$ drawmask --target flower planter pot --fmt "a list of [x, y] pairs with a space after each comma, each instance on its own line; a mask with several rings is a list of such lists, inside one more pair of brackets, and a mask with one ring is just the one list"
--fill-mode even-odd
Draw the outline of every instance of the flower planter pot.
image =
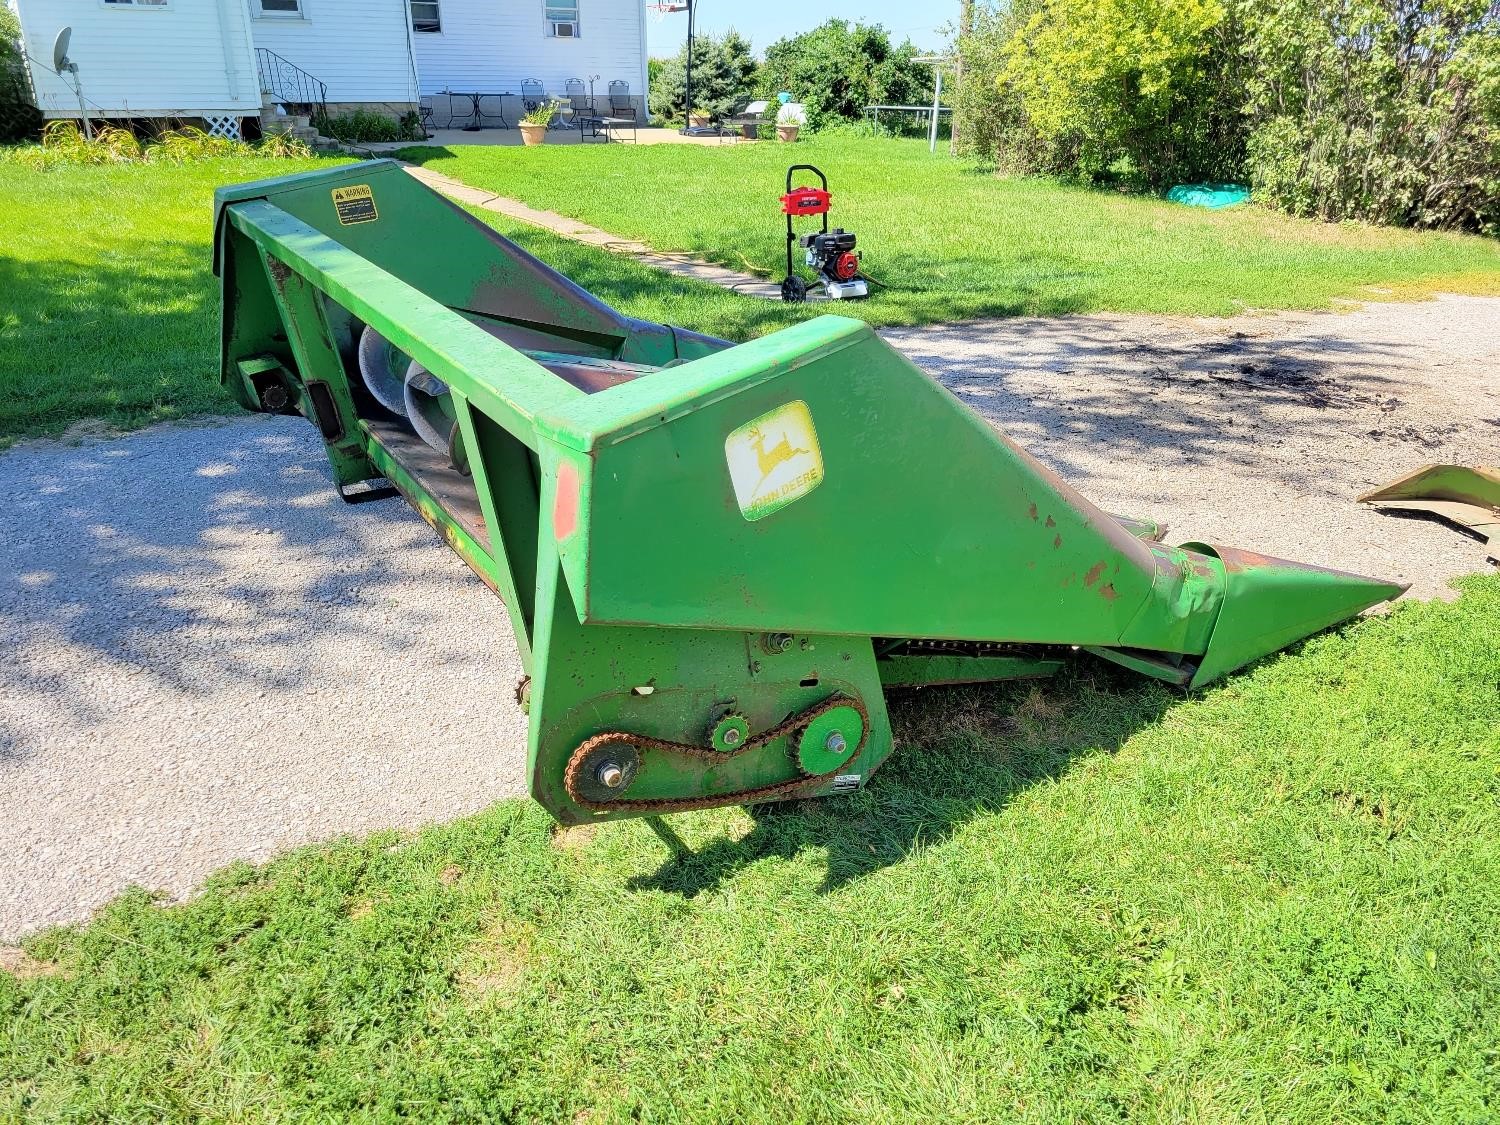
[[522, 135], [523, 145], [532, 146], [544, 144], [547, 126], [542, 124], [531, 124], [522, 122], [518, 125]]
[[795, 142], [797, 138], [799, 127], [797, 124], [779, 124], [776, 126], [778, 139], [783, 142]]

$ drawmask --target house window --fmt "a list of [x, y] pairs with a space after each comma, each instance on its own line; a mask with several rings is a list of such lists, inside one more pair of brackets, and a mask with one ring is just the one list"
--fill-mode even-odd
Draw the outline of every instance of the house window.
[[303, 18], [302, 0], [254, 0], [258, 7], [258, 15], [263, 17], [284, 18]]
[[411, 27], [413, 32], [441, 33], [440, 8], [439, 0], [410, 0]]
[[579, 35], [578, 5], [576, 1], [570, 4], [563, 0], [564, 2], [546, 3], [544, 9], [548, 37], [564, 37], [573, 38]]

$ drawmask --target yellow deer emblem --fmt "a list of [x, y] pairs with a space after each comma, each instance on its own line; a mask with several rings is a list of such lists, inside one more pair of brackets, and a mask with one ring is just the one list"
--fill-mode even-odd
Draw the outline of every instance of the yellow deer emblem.
[[802, 448], [793, 448], [785, 432], [782, 433], [780, 441], [767, 451], [765, 444], [765, 436], [760, 428], [752, 427], [749, 432], [750, 442], [755, 451], [760, 472], [760, 480], [756, 490], [763, 484], [775, 468], [799, 455], [807, 455], [809, 451]]

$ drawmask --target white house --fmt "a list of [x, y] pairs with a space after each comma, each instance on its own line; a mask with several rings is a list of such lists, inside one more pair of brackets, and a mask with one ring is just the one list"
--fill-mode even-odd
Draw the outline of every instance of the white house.
[[[70, 79], [51, 70], [54, 39], [64, 25], [72, 29], [69, 51], [92, 116], [117, 118], [188, 117], [223, 125], [260, 114], [263, 99], [300, 103], [324, 101], [333, 112], [359, 105], [402, 113], [428, 95], [441, 125], [452, 100], [455, 113], [467, 112], [468, 99], [448, 99], [443, 91], [520, 94], [523, 82], [539, 81], [549, 93], [562, 94], [568, 79], [593, 80], [601, 102], [614, 82], [624, 82], [643, 116], [647, 69], [642, 0], [2, 0], [17, 10], [39, 107], [48, 118], [77, 117], [78, 101]], [[486, 113], [498, 108], [514, 124], [515, 98], [485, 101]]]
[[[593, 78], [593, 94], [602, 106], [612, 82], [624, 82], [640, 116], [646, 112], [647, 58], [643, 0], [411, 0], [414, 45], [421, 90], [434, 104], [440, 122], [446, 108], [444, 91], [521, 93], [522, 82], [539, 81], [547, 93], [562, 96], [570, 79], [588, 85]], [[512, 123], [516, 99], [502, 99], [497, 103]], [[454, 104], [455, 112], [465, 112], [462, 102]]]

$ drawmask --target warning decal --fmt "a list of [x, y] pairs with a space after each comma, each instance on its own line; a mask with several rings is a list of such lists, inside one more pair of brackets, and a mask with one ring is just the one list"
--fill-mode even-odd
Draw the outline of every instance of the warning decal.
[[823, 479], [823, 462], [811, 415], [805, 403], [797, 400], [777, 408], [734, 430], [725, 441], [726, 458], [737, 501], [745, 518], [752, 521], [765, 517], [812, 491]]
[[375, 221], [378, 216], [371, 189], [368, 185], [361, 184], [332, 189], [332, 197], [339, 221], [343, 226]]

